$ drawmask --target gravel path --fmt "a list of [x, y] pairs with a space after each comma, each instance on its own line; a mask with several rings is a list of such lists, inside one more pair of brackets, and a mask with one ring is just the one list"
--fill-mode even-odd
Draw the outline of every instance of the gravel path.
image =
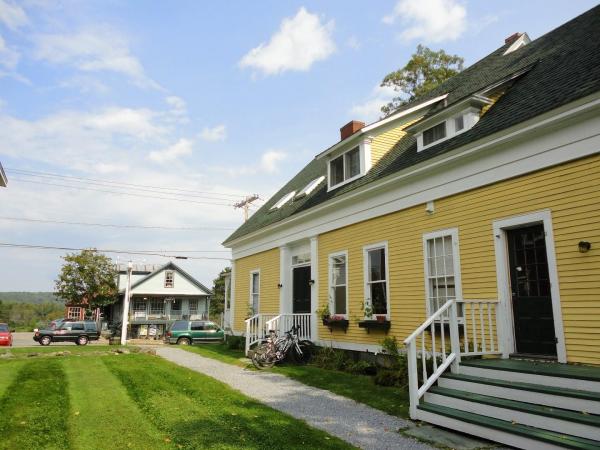
[[157, 355], [182, 366], [210, 376], [275, 409], [288, 414], [360, 448], [377, 450], [390, 449], [431, 449], [433, 448], [396, 432], [409, 426], [408, 421], [395, 417], [352, 400], [332, 393], [328, 391], [308, 386], [290, 379], [282, 375], [266, 372], [251, 371], [172, 347], [156, 348]]

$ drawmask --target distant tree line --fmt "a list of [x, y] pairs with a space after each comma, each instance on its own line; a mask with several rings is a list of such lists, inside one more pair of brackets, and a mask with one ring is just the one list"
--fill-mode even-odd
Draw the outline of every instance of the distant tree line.
[[34, 328], [39, 327], [52, 320], [63, 317], [64, 313], [64, 304], [56, 301], [51, 302], [35, 303], [14, 302], [0, 301], [0, 323], [8, 323], [10, 328], [19, 331], [30, 331]]

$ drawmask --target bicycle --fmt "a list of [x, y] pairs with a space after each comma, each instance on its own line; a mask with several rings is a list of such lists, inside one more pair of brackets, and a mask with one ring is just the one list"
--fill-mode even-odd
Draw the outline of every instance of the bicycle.
[[286, 359], [290, 355], [297, 364], [305, 364], [310, 360], [311, 352], [312, 342], [308, 340], [300, 340], [298, 334], [300, 326], [296, 325], [286, 332], [284, 337], [278, 337], [275, 331], [271, 329], [269, 338], [264, 342], [256, 347], [252, 355], [251, 359], [255, 367], [260, 370], [273, 367], [277, 363]]

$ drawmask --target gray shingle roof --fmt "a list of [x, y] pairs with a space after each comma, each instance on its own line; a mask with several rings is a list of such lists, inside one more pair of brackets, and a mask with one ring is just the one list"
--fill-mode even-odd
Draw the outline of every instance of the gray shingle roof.
[[284, 194], [294, 190], [299, 191], [310, 181], [326, 173], [326, 159], [313, 160], [285, 185], [246, 222], [235, 231], [225, 242], [236, 239], [304, 211], [353, 190], [439, 155], [485, 137], [600, 90], [600, 5], [513, 52], [503, 55], [510, 44], [504, 45], [425, 95], [402, 107], [406, 109], [420, 102], [448, 93], [447, 106], [454, 104], [517, 72], [528, 69], [477, 123], [473, 128], [422, 152], [417, 152], [415, 137], [408, 135], [403, 138], [362, 178], [327, 193], [327, 183], [323, 183], [310, 195], [297, 201], [289, 202], [279, 210], [269, 210]]

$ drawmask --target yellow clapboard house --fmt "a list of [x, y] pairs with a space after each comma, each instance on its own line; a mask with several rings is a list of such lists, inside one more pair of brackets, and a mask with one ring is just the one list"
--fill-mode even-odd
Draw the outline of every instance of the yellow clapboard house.
[[[600, 10], [598, 6], [532, 42], [525, 33], [513, 35], [500, 48], [424, 96], [414, 100], [372, 125], [354, 121], [341, 128], [341, 140], [319, 154], [223, 243], [232, 249], [231, 305], [226, 313], [232, 333], [246, 336], [248, 350], [271, 329], [283, 331], [300, 324], [302, 336], [321, 345], [362, 352], [380, 352], [382, 339], [390, 335], [405, 343], [411, 374], [411, 416], [522, 448], [584, 447], [600, 440], [600, 382], [600, 330], [600, 51]], [[571, 417], [584, 410], [594, 420]], [[425, 370], [426, 360], [433, 360], [433, 370]], [[546, 387], [532, 393], [532, 385]], [[558, 428], [566, 435], [553, 436]]]

